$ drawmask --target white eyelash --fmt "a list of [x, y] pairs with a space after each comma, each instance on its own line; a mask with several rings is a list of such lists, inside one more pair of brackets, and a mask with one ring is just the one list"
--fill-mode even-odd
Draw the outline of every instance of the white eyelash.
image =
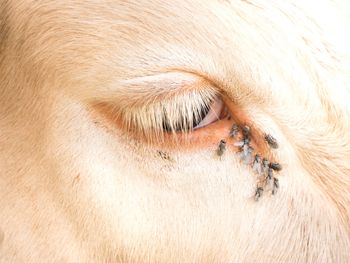
[[158, 139], [162, 138], [164, 134], [164, 121], [167, 124], [171, 133], [180, 132], [186, 133], [192, 130], [195, 127], [192, 127], [194, 122], [200, 121], [202, 108], [207, 109], [211, 106], [210, 105], [218, 96], [216, 91], [212, 90], [193, 90], [182, 93], [182, 94], [163, 99], [157, 98], [152, 101], [150, 101], [141, 106], [136, 106], [119, 110], [119, 113], [122, 117], [125, 126], [129, 129], [136, 129], [148, 137], [153, 136]]

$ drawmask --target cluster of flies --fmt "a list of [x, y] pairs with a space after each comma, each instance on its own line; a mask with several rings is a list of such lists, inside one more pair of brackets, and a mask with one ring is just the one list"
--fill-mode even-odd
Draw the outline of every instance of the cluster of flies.
[[[274, 173], [279, 171], [283, 168], [279, 163], [275, 162], [271, 162], [267, 159], [262, 157], [260, 154], [256, 154], [253, 157], [254, 148], [250, 144], [251, 138], [250, 131], [250, 127], [245, 125], [246, 126], [241, 127], [236, 124], [234, 124], [231, 129], [229, 135], [232, 139], [233, 138], [237, 137], [241, 128], [243, 137], [241, 141], [235, 142], [233, 145], [240, 148], [238, 153], [241, 160], [244, 164], [251, 166], [253, 171], [257, 174], [260, 182], [257, 187], [255, 193], [254, 198], [257, 202], [262, 195], [265, 187], [269, 187], [273, 195], [276, 194], [277, 190], [279, 187], [279, 182], [277, 178], [275, 178]], [[269, 134], [265, 134], [264, 138], [269, 147], [273, 149], [277, 149], [278, 145], [277, 141], [273, 136]], [[218, 156], [222, 156], [226, 149], [226, 140], [221, 140], [218, 147], [217, 152]]]

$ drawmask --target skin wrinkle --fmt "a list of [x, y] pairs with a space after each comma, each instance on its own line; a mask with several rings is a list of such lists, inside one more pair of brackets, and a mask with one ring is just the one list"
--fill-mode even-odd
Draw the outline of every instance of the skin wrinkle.
[[[0, 226], [6, 236], [0, 246], [0, 258], [6, 262], [46, 262], [48, 258], [54, 262], [345, 262], [350, 258], [349, 141], [349, 84], [350, 56], [346, 34], [349, 26], [349, 4], [345, 1], [320, 0], [300, 1], [255, 0], [251, 1], [149, 1], [65, 1], [4, 0], [0, 4]], [[97, 103], [104, 103], [127, 109], [135, 99], [140, 107], [152, 103], [154, 93], [165, 89], [157, 77], [170, 74], [164, 83], [180, 87], [184, 95], [192, 89], [203, 92], [219, 91], [232, 115], [231, 121], [223, 120], [193, 132], [190, 143], [149, 143], [121, 128], [116, 117], [97, 109]], [[282, 164], [283, 170], [277, 174], [281, 186], [275, 196], [266, 190], [258, 202], [254, 201], [256, 177], [249, 166], [242, 164], [232, 143], [240, 138], [228, 139], [226, 152], [219, 158], [216, 152], [220, 140], [226, 138], [233, 122], [252, 126], [252, 144], [257, 151]], [[272, 151], [262, 139], [266, 131], [278, 140], [280, 148]], [[196, 105], [198, 96], [178, 96], [182, 101], [178, 105]], [[141, 80], [137, 85], [125, 86], [119, 84], [135, 79]], [[166, 152], [173, 161], [162, 160], [157, 151]], [[142, 121], [147, 125], [151, 117], [143, 115]], [[141, 93], [150, 95], [150, 99], [138, 97]], [[146, 82], [153, 78], [155, 82], [150, 85]], [[180, 84], [186, 83], [185, 90]]]

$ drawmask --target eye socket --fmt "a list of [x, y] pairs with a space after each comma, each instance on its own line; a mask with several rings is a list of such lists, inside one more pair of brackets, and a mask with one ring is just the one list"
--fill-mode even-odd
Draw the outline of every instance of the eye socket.
[[[95, 99], [94, 106], [110, 120], [112, 124], [117, 125], [119, 129], [136, 138], [141, 138], [151, 143], [170, 141], [177, 141], [180, 139], [195, 138], [191, 135], [197, 134], [205, 127], [227, 116], [227, 112], [223, 98], [217, 87], [203, 78], [190, 74], [176, 72], [148, 76], [119, 82], [115, 86], [124, 87], [113, 91], [115, 92], [111, 97], [109, 92], [99, 92], [94, 95]], [[205, 128], [202, 132], [207, 132]]]

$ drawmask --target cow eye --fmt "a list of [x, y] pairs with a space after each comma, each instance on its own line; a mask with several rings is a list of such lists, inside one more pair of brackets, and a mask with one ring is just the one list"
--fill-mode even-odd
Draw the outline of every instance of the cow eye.
[[200, 121], [200, 123], [198, 119], [198, 123], [195, 123], [194, 128], [195, 129], [196, 129], [207, 126], [208, 125], [215, 122], [221, 118], [223, 113], [224, 105], [223, 101], [222, 101], [221, 97], [218, 97], [214, 100], [213, 100], [209, 107], [206, 107], [201, 110]]
[[215, 95], [215, 97], [205, 102], [199, 103], [198, 107], [193, 107], [193, 109], [189, 111], [188, 110], [182, 111], [184, 110], [179, 109], [179, 114], [173, 119], [170, 117], [166, 110], [163, 111], [162, 122], [162, 127], [165, 132], [173, 132], [171, 131], [180, 132], [188, 132], [192, 130], [201, 128], [211, 124], [219, 120], [223, 109], [223, 103], [221, 97]]
[[124, 87], [114, 90], [114, 99], [101, 97], [100, 94], [111, 94], [102, 92], [96, 93], [94, 97], [100, 96], [99, 101], [95, 104], [99, 110], [111, 119], [112, 123], [118, 126], [118, 128], [123, 130], [137, 138], [145, 138], [149, 141], [164, 141], [163, 139], [179, 138], [188, 137], [187, 135], [192, 135], [198, 131], [208, 127], [217, 121], [225, 117], [225, 107], [220, 90], [213, 84], [195, 75], [175, 72], [137, 78], [121, 82], [115, 86]]

